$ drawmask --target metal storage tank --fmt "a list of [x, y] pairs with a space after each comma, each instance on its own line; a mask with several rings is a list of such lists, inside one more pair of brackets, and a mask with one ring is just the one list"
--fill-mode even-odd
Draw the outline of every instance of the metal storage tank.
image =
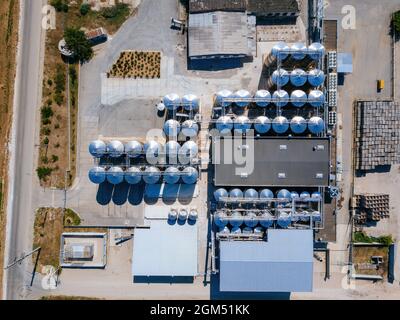
[[165, 96], [164, 95], [163, 102], [164, 104], [168, 110], [174, 110], [178, 109], [179, 105], [181, 102], [179, 95], [175, 94], [176, 93], [172, 93]]
[[186, 110], [191, 111], [189, 110], [193, 110], [195, 111], [199, 109], [200, 100], [199, 99], [196, 95], [192, 94], [188, 94], [188, 95], [183, 96], [182, 100], [182, 104], [185, 109]]
[[290, 213], [286, 212], [282, 210], [279, 210], [278, 220], [277, 221], [278, 225], [282, 228], [288, 228], [291, 223], [291, 217]]
[[265, 90], [258, 90], [255, 95], [256, 103], [257, 106], [262, 107], [267, 107], [270, 103], [271, 99], [271, 95], [269, 91]]
[[307, 74], [304, 70], [300, 69], [294, 69], [290, 74], [290, 81], [293, 86], [298, 87], [304, 86], [307, 81]]
[[174, 138], [178, 136], [181, 130], [181, 126], [179, 122], [178, 121], [173, 119], [168, 119], [164, 124], [164, 132], [166, 136], [170, 138]]
[[166, 143], [164, 148], [166, 156], [170, 159], [168, 160], [173, 160], [177, 163], [179, 151], [181, 147], [179, 143], [176, 141], [171, 140]]
[[230, 229], [226, 226], [222, 227], [219, 228], [219, 233], [225, 234], [229, 234], [230, 233]]
[[231, 102], [224, 102], [223, 103], [224, 99], [228, 99], [233, 97], [233, 93], [230, 91], [225, 89], [220, 91], [216, 94], [216, 100], [217, 104], [223, 107], [226, 107], [231, 105]]
[[217, 120], [216, 125], [216, 127], [218, 131], [222, 134], [227, 134], [231, 132], [233, 128], [233, 120], [228, 116], [222, 116]]
[[140, 157], [143, 152], [143, 146], [140, 142], [136, 141], [129, 141], [129, 142], [125, 144], [125, 152], [128, 156], [130, 158], [136, 158]]
[[232, 199], [243, 199], [243, 194], [242, 190], [238, 189], [239, 188], [234, 188], [229, 191], [229, 197]]
[[182, 134], [187, 137], [192, 138], [197, 136], [199, 131], [199, 127], [198, 123], [192, 120], [186, 120], [182, 125], [181, 130]]
[[254, 234], [262, 234], [264, 233], [264, 229], [261, 227], [257, 227], [253, 229]]
[[257, 133], [264, 134], [271, 130], [271, 122], [269, 118], [265, 116], [260, 116], [256, 118], [254, 125], [254, 127]]
[[[286, 59], [288, 55], [288, 53], [290, 49], [288, 45], [284, 42], [278, 42], [277, 44], [273, 46], [271, 53], [272, 56], [276, 58], [280, 58], [282, 60]], [[285, 51], [287, 53], [285, 53], [281, 51]]]
[[147, 162], [151, 164], [156, 164], [158, 161], [159, 156], [162, 151], [162, 149], [161, 145], [157, 142], [153, 140], [146, 142], [144, 146], [144, 154], [145, 152]]
[[190, 210], [188, 219], [192, 221], [196, 221], [198, 218], [198, 211], [194, 209]]
[[243, 134], [248, 132], [251, 128], [251, 123], [248, 117], [244, 116], [238, 116], [234, 121], [234, 130], [239, 133], [241, 133]]
[[255, 212], [251, 211], [250, 211], [246, 213], [243, 220], [245, 225], [248, 227], [252, 228], [256, 227], [259, 221]]
[[92, 142], [91, 142], [89, 146], [89, 150], [90, 154], [94, 157], [99, 158], [103, 157], [106, 153], [107, 151], [107, 147], [105, 143], [101, 140], [96, 140]]
[[308, 82], [309, 82], [311, 86], [317, 87], [323, 85], [323, 84], [325, 80], [325, 75], [323, 71], [319, 69], [314, 69], [308, 72]]
[[287, 189], [282, 189], [277, 192], [277, 198], [280, 199], [288, 199], [288, 201], [292, 201], [291, 194]]
[[317, 135], [323, 132], [325, 128], [325, 125], [323, 119], [319, 117], [312, 117], [308, 122], [308, 128], [310, 132]]
[[313, 221], [318, 222], [320, 222], [322, 219], [321, 213], [318, 211], [313, 211], [311, 216], [312, 216]]
[[[235, 99], [247, 99], [251, 98], [251, 93], [246, 90], [240, 90], [236, 92], [234, 96]], [[243, 108], [248, 106], [250, 102], [238, 101], [234, 103], [236, 104], [236, 105]]]
[[92, 183], [96, 184], [100, 184], [106, 181], [106, 173], [104, 168], [100, 167], [96, 167], [89, 170], [89, 179]]
[[244, 198], [249, 199], [257, 199], [259, 198], [259, 194], [258, 193], [255, 189], [249, 188], [250, 189], [246, 189], [244, 193]]
[[139, 167], [129, 167], [125, 172], [125, 179], [128, 184], [134, 185], [140, 183], [142, 179], [142, 173]]
[[187, 210], [183, 209], [182, 208], [179, 212], [178, 218], [180, 221], [184, 221], [187, 220], [188, 216], [188, 214]]
[[152, 167], [147, 167], [143, 175], [143, 179], [146, 184], [157, 184], [159, 181], [161, 177], [161, 175], [160, 170], [156, 167], [154, 167], [150, 166]]
[[175, 209], [171, 209], [169, 212], [168, 217], [169, 220], [173, 221], [177, 220], [178, 214], [178, 213]]
[[177, 184], [180, 179], [180, 172], [178, 168], [173, 166], [171, 166], [167, 168], [164, 173], [164, 181], [168, 184]]
[[273, 94], [274, 104], [279, 107], [283, 107], [287, 105], [289, 101], [289, 94], [284, 90], [278, 90], [273, 93]]
[[272, 226], [274, 221], [274, 218], [270, 211], [264, 211], [259, 217], [259, 221], [260, 225], [264, 227], [264, 228], [268, 228]]
[[321, 199], [321, 193], [319, 192], [313, 192], [311, 196], [311, 198], [317, 199]]
[[229, 218], [229, 222], [232, 227], [240, 227], [243, 223], [243, 218], [242, 214], [238, 211], [234, 211], [230, 217]]
[[240, 227], [233, 227], [231, 231], [231, 234], [242, 234], [242, 231]]
[[315, 42], [316, 43], [312, 43], [308, 48], [308, 54], [311, 59], [316, 60], [320, 59], [321, 58], [325, 55], [325, 48], [321, 43]]
[[269, 189], [264, 189], [260, 191], [259, 196], [260, 199], [270, 199], [274, 198], [274, 196], [273, 192]]
[[124, 178], [124, 172], [121, 167], [120, 167], [114, 166], [116, 167], [112, 167], [106, 172], [107, 180], [108, 182], [114, 185], [117, 185], [123, 182]]
[[298, 192], [294, 191], [292, 191], [291, 194], [291, 198], [294, 199], [299, 198], [299, 196]]
[[243, 234], [251, 234], [253, 233], [253, 229], [249, 227], [244, 227], [242, 231]]
[[300, 194], [300, 198], [303, 199], [310, 198], [310, 193], [306, 191], [305, 191]]
[[199, 175], [198, 170], [193, 167], [186, 167], [182, 172], [182, 179], [185, 184], [195, 184], [197, 181], [199, 177]]
[[309, 93], [308, 98], [308, 103], [309, 103], [314, 107], [320, 107], [324, 105], [325, 101], [325, 96], [323, 92], [319, 90], [313, 90]]
[[304, 59], [308, 51], [307, 52], [307, 48], [305, 44], [300, 42], [297, 42], [292, 45], [290, 49], [292, 58], [296, 60], [300, 60]]
[[107, 145], [107, 151], [110, 156], [110, 157], [115, 158], [121, 157], [123, 155], [124, 151], [124, 146], [122, 142], [120, 141], [115, 140], [110, 142]]
[[305, 132], [307, 128], [307, 123], [305, 119], [303, 117], [299, 116], [294, 116], [296, 117], [292, 118], [290, 125], [291, 131], [296, 134], [301, 134]]
[[290, 100], [293, 106], [298, 107], [298, 108], [302, 107], [308, 102], [308, 98], [306, 93], [304, 91], [300, 90], [296, 90], [292, 92]]
[[290, 78], [289, 74], [286, 70], [281, 68], [282, 69], [276, 70], [274, 71], [271, 77], [272, 83], [278, 86], [284, 86], [287, 84], [288, 84]]
[[197, 157], [198, 153], [198, 148], [197, 144], [193, 141], [189, 141], [185, 143], [184, 143], [182, 147], [180, 148], [179, 153], [179, 160], [181, 164], [189, 164], [191, 160]]
[[214, 197], [215, 201], [219, 202], [221, 198], [226, 198], [230, 195], [229, 194], [227, 190], [223, 188], [221, 188], [217, 189], [214, 193]]
[[223, 227], [227, 226], [228, 222], [228, 220], [223, 212], [219, 211], [214, 214], [214, 221], [215, 225], [219, 227]]
[[286, 132], [289, 128], [289, 122], [287, 118], [283, 116], [279, 116], [275, 118], [272, 123], [272, 127], [275, 133], [280, 134], [282, 134]]

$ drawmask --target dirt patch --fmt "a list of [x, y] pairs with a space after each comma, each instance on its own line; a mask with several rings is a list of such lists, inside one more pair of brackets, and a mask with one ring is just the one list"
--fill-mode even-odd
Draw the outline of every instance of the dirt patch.
[[[387, 277], [388, 267], [388, 247], [368, 246], [355, 246], [353, 249], [353, 261], [355, 269], [358, 274], [369, 275], [381, 275], [384, 279]], [[372, 257], [382, 257], [383, 262], [377, 267], [374, 263]]]
[[107, 74], [108, 77], [117, 78], [144, 78], [149, 79], [160, 78], [161, 60], [161, 53], [159, 52], [128, 51], [123, 51], [118, 59], [111, 68], [111, 69]]
[[[8, 168], [8, 160], [7, 145], [9, 137], [12, 120], [13, 96], [14, 89], [15, 69], [16, 47], [18, 39], [19, 4], [19, 0], [8, 0], [0, 2], [0, 84], [0, 175], [0, 283], [2, 282], [3, 270], [4, 245], [5, 243], [6, 209], [7, 180]], [[2, 297], [2, 289], [0, 286], [0, 297]]]

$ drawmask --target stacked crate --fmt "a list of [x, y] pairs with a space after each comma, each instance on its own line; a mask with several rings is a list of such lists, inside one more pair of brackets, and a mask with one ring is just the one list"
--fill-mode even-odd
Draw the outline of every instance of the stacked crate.
[[356, 195], [357, 216], [356, 219], [359, 224], [363, 224], [368, 221], [372, 221], [376, 222], [382, 220], [380, 219], [389, 218], [390, 214], [389, 213], [390, 206], [389, 205], [389, 194], [363, 194], [361, 195]]
[[391, 101], [365, 101], [361, 102], [357, 102], [356, 135], [356, 168], [359, 170], [372, 170], [379, 166], [396, 164], [400, 163], [400, 108], [398, 103]]

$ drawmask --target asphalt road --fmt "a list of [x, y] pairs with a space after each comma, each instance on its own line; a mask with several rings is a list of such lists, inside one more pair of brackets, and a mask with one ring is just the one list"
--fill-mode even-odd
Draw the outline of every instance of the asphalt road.
[[[35, 148], [35, 132], [38, 107], [41, 99], [41, 51], [43, 43], [41, 23], [42, 17], [41, 11], [43, 6], [42, 0], [22, 0], [21, 24], [19, 53], [17, 59], [17, 74], [15, 90], [13, 131], [12, 135], [9, 177], [8, 215], [6, 243], [5, 263], [12, 261], [17, 257], [21, 257], [23, 253], [28, 253], [32, 247], [32, 227], [34, 215], [32, 202], [35, 191], [34, 187], [36, 155]], [[26, 290], [30, 280], [30, 275], [28, 269], [30, 262], [29, 257], [22, 264], [14, 266], [5, 272], [3, 281], [4, 299], [18, 299], [26, 297]]]

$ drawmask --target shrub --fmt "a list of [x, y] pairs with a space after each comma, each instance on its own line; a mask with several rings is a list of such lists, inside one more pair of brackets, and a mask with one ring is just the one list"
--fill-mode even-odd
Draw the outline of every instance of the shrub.
[[45, 137], [43, 141], [44, 144], [47, 145], [49, 144], [49, 138], [47, 137]]
[[396, 32], [399, 33], [400, 33], [400, 11], [398, 11], [393, 14], [393, 18], [392, 23], [393, 21], [393, 26]]
[[41, 110], [41, 113], [42, 119], [47, 119], [51, 118], [54, 114], [52, 109], [51, 106], [43, 106]]
[[63, 94], [59, 93], [56, 93], [54, 99], [58, 106], [61, 106], [62, 105], [64, 101], [64, 97]]
[[60, 158], [56, 155], [52, 155], [52, 162], [54, 163], [58, 161], [59, 159]]
[[42, 163], [47, 164], [48, 164], [48, 157], [46, 156], [42, 156], [41, 159]]
[[88, 14], [91, 9], [90, 5], [86, 3], [84, 5], [83, 3], [80, 7], [80, 11], [81, 15], [86, 16], [84, 15]]
[[47, 82], [48, 85], [51, 86], [53, 85], [53, 81], [50, 79], [48, 79]]
[[50, 135], [51, 131], [52, 130], [48, 127], [43, 127], [42, 131], [43, 135], [47, 135], [46, 136]]
[[47, 118], [43, 119], [42, 118], [42, 123], [43, 125], [47, 125], [51, 124], [51, 120]]
[[54, 128], [57, 129], [61, 128], [60, 127], [60, 124], [58, 123], [56, 124], [55, 124]]
[[46, 180], [48, 176], [50, 176], [52, 172], [52, 169], [48, 167], [38, 167], [36, 171], [37, 171], [37, 174], [40, 180]]
[[103, 17], [107, 19], [111, 19], [124, 18], [129, 15], [130, 12], [129, 7], [127, 4], [123, 3], [117, 3], [116, 5], [108, 8], [104, 8], [101, 13]]
[[62, 12], [68, 12], [69, 6], [68, 8], [68, 4], [63, 0], [51, 0], [50, 4], [57, 10], [55, 11]]

